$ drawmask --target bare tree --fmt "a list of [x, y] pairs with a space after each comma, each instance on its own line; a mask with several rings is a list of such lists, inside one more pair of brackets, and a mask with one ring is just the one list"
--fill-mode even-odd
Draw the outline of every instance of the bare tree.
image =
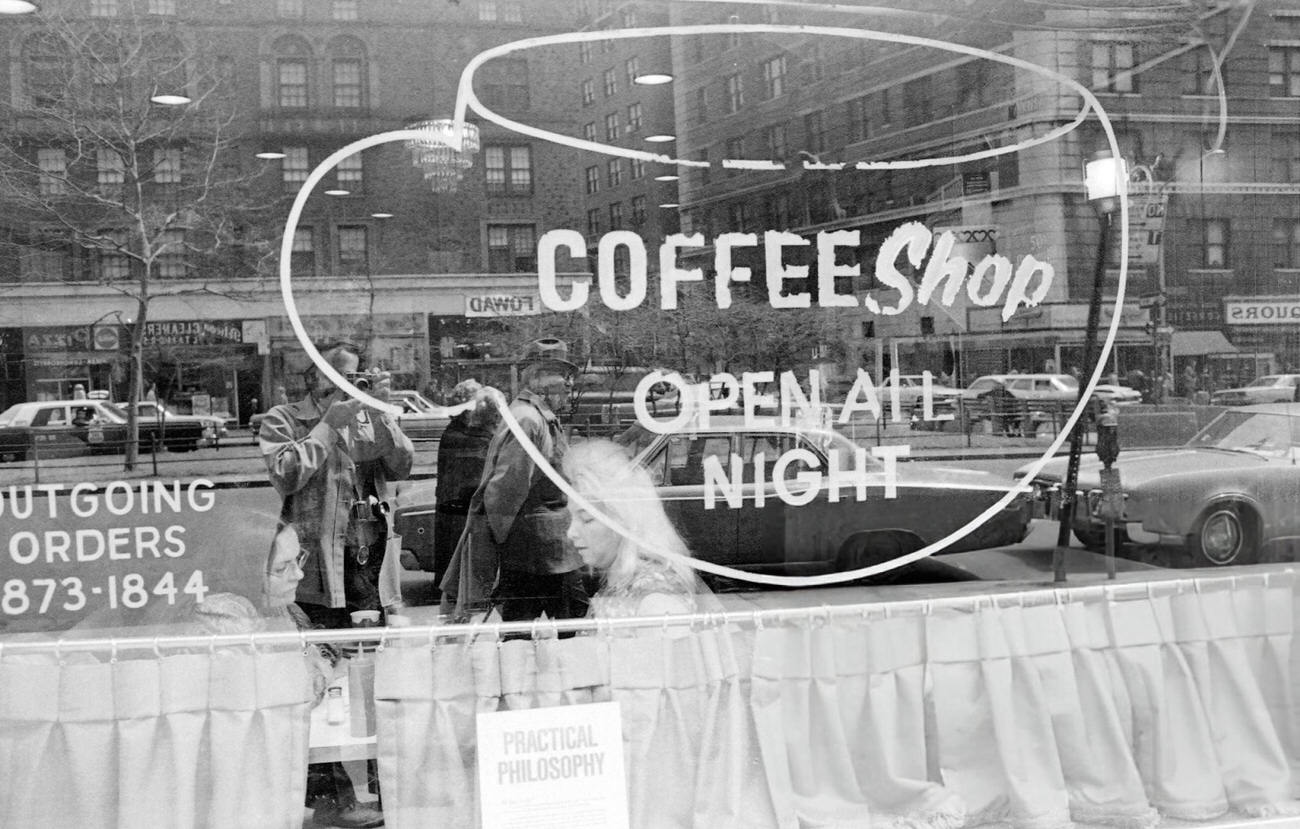
[[[163, 293], [230, 294], [229, 279], [257, 274], [273, 251], [266, 190], [254, 185], [258, 171], [245, 168], [236, 152], [240, 121], [231, 84], [222, 81], [230, 68], [173, 21], [135, 14], [128, 3], [119, 17], [86, 19], [48, 12], [12, 31], [11, 49], [21, 58], [21, 83], [0, 100], [0, 199], [6, 227], [3, 242], [23, 281], [49, 281], [106, 286], [130, 300], [135, 310], [129, 321], [129, 437], [125, 463], [135, 466], [139, 433], [134, 404], [143, 397], [143, 349], [152, 300]], [[160, 94], [184, 95], [190, 102], [167, 106], [157, 102]], [[52, 249], [63, 255], [51, 258], [39, 254]]]

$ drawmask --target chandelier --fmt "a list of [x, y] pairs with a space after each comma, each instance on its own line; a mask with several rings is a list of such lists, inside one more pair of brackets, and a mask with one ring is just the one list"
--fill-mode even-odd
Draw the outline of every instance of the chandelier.
[[456, 128], [453, 119], [427, 119], [410, 125], [406, 129], [425, 133], [429, 138], [407, 140], [404, 145], [411, 152], [413, 166], [419, 167], [435, 193], [455, 192], [463, 178], [465, 170], [472, 166], [472, 157], [480, 148], [480, 137], [477, 125], [467, 122], [462, 125], [460, 149], [456, 149]]

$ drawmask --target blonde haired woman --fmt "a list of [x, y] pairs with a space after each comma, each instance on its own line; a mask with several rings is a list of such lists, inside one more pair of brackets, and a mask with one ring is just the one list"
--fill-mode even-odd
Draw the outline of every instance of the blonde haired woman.
[[[607, 440], [593, 440], [571, 446], [563, 462], [563, 473], [574, 489], [597, 509], [631, 534], [629, 538], [609, 527], [570, 498], [568, 506], [571, 520], [567, 535], [586, 565], [601, 578], [601, 586], [591, 600], [590, 617], [656, 616], [716, 609], [715, 600], [686, 561], [691, 552], [669, 519], [649, 474], [630, 460], [623, 448]], [[668, 557], [658, 551], [677, 555]]]

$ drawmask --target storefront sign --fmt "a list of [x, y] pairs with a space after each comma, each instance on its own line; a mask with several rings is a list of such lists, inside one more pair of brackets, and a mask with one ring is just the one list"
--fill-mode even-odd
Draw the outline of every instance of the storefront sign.
[[618, 703], [611, 702], [524, 710], [481, 713], [476, 717], [480, 803], [483, 829], [547, 829], [560, 825], [570, 829], [628, 829], [629, 819], [626, 779], [624, 775], [622, 725]]
[[243, 322], [239, 320], [200, 320], [196, 321], [163, 321], [146, 323], [144, 340], [145, 346], [170, 345], [238, 344], [243, 342]]
[[528, 316], [540, 314], [541, 310], [537, 295], [529, 294], [485, 294], [479, 295], [467, 296], [465, 300], [465, 317], [487, 317]]
[[1260, 300], [1224, 300], [1225, 322], [1229, 325], [1300, 325], [1300, 296]]
[[267, 487], [219, 488], [208, 479], [187, 480], [104, 481], [0, 486], [0, 629], [7, 633], [66, 629], [82, 621], [93, 627], [115, 627], [184, 621], [183, 609], [215, 591], [241, 594], [258, 606], [261, 602], [265, 562], [276, 521], [277, 503], [268, 510], [267, 497], [275, 493]]
[[91, 329], [87, 326], [62, 326], [45, 328], [27, 329], [23, 337], [28, 354], [43, 353], [57, 353], [71, 351], [87, 351], [91, 349]]

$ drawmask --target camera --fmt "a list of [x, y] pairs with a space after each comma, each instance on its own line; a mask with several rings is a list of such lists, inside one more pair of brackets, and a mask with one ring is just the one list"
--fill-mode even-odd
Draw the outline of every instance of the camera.
[[345, 375], [347, 380], [355, 386], [359, 390], [368, 392], [372, 386], [370, 374], [363, 372], [350, 372]]

